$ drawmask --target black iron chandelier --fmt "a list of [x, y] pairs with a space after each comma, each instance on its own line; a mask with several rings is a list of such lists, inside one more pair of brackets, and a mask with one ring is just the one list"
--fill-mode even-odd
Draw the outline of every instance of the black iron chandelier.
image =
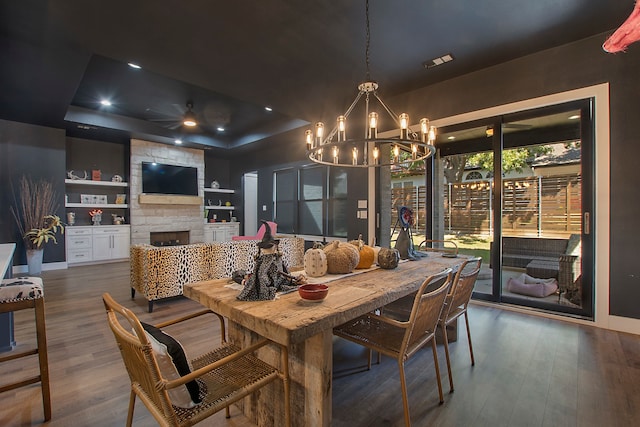
[[[316, 122], [314, 130], [305, 130], [305, 143], [309, 159], [317, 163], [331, 166], [354, 167], [365, 168], [369, 167], [392, 166], [406, 169], [413, 163], [426, 160], [435, 153], [434, 143], [436, 135], [436, 127], [430, 125], [428, 118], [420, 119], [419, 133], [411, 129], [409, 115], [405, 113], [397, 115], [386, 105], [377, 93], [378, 84], [370, 79], [369, 64], [370, 33], [369, 16], [369, 4], [368, 0], [365, 7], [366, 23], [366, 81], [358, 85], [358, 93], [346, 112], [338, 117], [336, 124], [330, 132], [326, 133], [324, 123]], [[364, 99], [365, 109], [365, 130], [363, 138], [347, 138], [347, 122], [350, 114], [361, 99]], [[375, 99], [400, 130], [397, 137], [378, 137], [378, 132], [380, 119], [377, 112], [371, 110], [370, 102]], [[381, 159], [381, 148], [383, 144], [390, 144], [391, 154]]]

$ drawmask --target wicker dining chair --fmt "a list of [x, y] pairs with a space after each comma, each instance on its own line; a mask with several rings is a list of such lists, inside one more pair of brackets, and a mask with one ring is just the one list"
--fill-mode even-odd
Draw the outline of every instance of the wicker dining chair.
[[[222, 342], [218, 348], [190, 361], [194, 372], [175, 379], [169, 379], [161, 372], [159, 362], [142, 325], [133, 312], [117, 303], [109, 294], [104, 293], [103, 300], [107, 313], [109, 325], [115, 337], [131, 382], [131, 390], [127, 421], [127, 427], [132, 425], [135, 400], [138, 396], [158, 423], [163, 426], [191, 426], [224, 409], [229, 418], [229, 405], [243, 398], [258, 389], [280, 378], [283, 382], [284, 394], [284, 421], [280, 420], [286, 426], [290, 426], [290, 388], [288, 370], [288, 353], [286, 347], [281, 347], [281, 371], [254, 356], [252, 352], [272, 342], [266, 339], [243, 349], [226, 342], [223, 317], [207, 309], [156, 325], [159, 329], [207, 314], [214, 314], [219, 318], [221, 330]], [[199, 398], [203, 401], [190, 408], [179, 407], [175, 405], [169, 392], [195, 380], [200, 384]]]
[[447, 333], [447, 326], [456, 321], [460, 316], [464, 314], [472, 367], [475, 365], [467, 308], [472, 295], [475, 283], [481, 268], [482, 258], [477, 257], [468, 259], [458, 270], [455, 276], [449, 293], [446, 298], [444, 307], [439, 321], [439, 325], [443, 334], [444, 344], [450, 388], [450, 392], [454, 391]]
[[410, 417], [404, 366], [405, 361], [414, 355], [422, 347], [431, 342], [440, 402], [444, 403], [435, 339], [435, 332], [438, 320], [442, 311], [444, 301], [452, 280], [452, 269], [447, 269], [441, 273], [428, 277], [422, 284], [416, 294], [410, 316], [407, 321], [399, 321], [373, 313], [366, 314], [334, 328], [334, 335], [364, 346], [369, 349], [368, 362], [368, 368], [371, 369], [371, 350], [394, 358], [398, 361], [404, 412], [405, 424], [410, 427]]

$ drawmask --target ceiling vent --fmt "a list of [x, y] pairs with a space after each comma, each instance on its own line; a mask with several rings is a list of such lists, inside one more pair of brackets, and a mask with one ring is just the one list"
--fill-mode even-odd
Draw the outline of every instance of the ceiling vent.
[[454, 59], [453, 54], [449, 53], [438, 57], [437, 57], [423, 63], [424, 68], [428, 69], [450, 62]]

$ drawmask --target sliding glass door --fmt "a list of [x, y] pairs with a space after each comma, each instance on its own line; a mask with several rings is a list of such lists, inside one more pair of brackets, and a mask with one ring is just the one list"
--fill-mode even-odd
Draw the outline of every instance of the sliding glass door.
[[433, 170], [443, 177], [444, 184], [436, 199], [440, 196], [443, 222], [434, 225], [433, 236], [456, 241], [461, 252], [483, 256], [484, 266], [475, 288], [473, 297], [586, 317], [593, 315], [593, 185], [593, 128], [591, 100], [585, 100], [448, 127], [441, 129], [436, 143], [439, 155]]

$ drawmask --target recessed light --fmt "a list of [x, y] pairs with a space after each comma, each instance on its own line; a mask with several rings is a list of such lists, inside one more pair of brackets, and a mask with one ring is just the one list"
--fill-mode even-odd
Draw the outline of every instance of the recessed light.
[[265, 110], [269, 112], [273, 111], [271, 107], [267, 106], [266, 105]]
[[106, 106], [111, 106], [112, 104], [109, 100], [105, 99], [103, 99], [100, 101], [101, 105]]
[[175, 142], [175, 144], [182, 144], [182, 140], [178, 139], [176, 139]]
[[137, 69], [141, 69], [141, 66], [138, 65], [134, 63], [130, 62], [127, 64], [132, 68]]
[[580, 115], [573, 115], [568, 118], [570, 120], [575, 120], [580, 118]]
[[223, 132], [226, 130], [222, 127], [217, 127], [217, 131], [222, 132]]

